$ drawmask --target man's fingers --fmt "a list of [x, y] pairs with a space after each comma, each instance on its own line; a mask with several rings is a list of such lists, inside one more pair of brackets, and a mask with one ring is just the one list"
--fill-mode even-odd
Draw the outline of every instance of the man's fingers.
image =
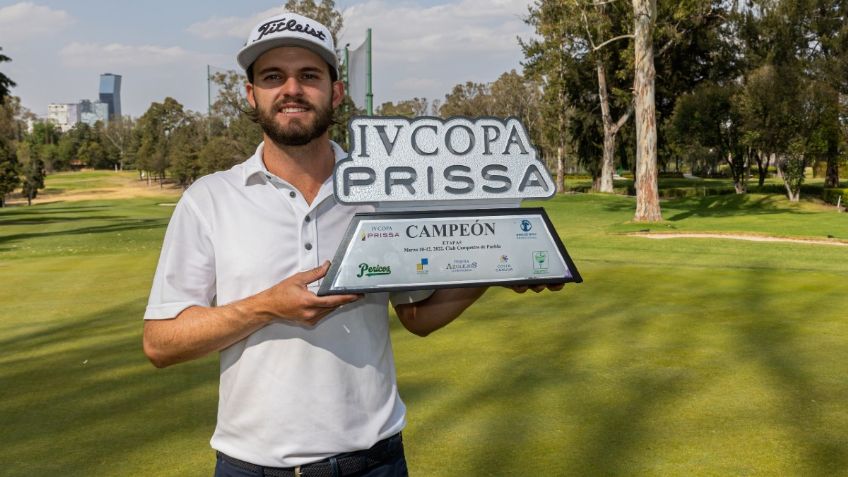
[[324, 277], [329, 269], [330, 263], [329, 261], [325, 261], [323, 264], [315, 268], [301, 272], [295, 275], [298, 283], [303, 285], [307, 285], [320, 279]]
[[363, 295], [349, 294], [351, 295], [329, 295], [318, 297], [316, 297], [312, 304], [313, 306], [321, 308], [334, 308], [357, 301], [363, 297]]

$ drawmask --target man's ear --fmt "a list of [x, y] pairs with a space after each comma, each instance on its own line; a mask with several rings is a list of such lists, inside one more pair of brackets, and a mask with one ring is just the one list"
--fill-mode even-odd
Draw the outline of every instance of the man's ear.
[[252, 108], [256, 109], [256, 104], [254, 94], [253, 95], [254, 88], [253, 84], [248, 82], [245, 86], [246, 95], [248, 102]]
[[345, 89], [343, 81], [335, 81], [332, 86], [333, 94], [332, 105], [334, 109], [338, 107], [343, 101], [345, 94]]

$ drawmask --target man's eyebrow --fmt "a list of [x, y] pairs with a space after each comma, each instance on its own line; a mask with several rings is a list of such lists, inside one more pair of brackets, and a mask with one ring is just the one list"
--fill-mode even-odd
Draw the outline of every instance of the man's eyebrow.
[[265, 74], [271, 72], [279, 72], [283, 71], [278, 67], [274, 66], [269, 66], [264, 68], [257, 72], [259, 74]]
[[[278, 73], [282, 73], [284, 69], [277, 66], [269, 66], [264, 68], [257, 72], [257, 74], [261, 75], [273, 72]], [[304, 66], [297, 71], [300, 72], [311, 72], [326, 73], [322, 68], [315, 66]]]
[[298, 71], [303, 72], [314, 72], [323, 73], [326, 71], [325, 70], [316, 66], [307, 66], [302, 68]]

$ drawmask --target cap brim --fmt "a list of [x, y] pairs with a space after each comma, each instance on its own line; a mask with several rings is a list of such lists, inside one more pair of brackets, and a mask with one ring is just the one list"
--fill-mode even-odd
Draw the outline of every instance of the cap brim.
[[338, 77], [338, 60], [335, 53], [331, 53], [321, 45], [310, 41], [298, 38], [272, 38], [262, 41], [258, 41], [244, 47], [237, 55], [237, 62], [245, 71], [264, 53], [274, 48], [289, 46], [301, 47], [309, 50], [318, 55], [327, 62], [330, 67], [334, 69]]

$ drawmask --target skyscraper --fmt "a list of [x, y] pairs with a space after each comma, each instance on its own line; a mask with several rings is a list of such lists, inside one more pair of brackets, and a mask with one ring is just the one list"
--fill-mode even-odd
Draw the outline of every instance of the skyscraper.
[[122, 76], [109, 73], [100, 74], [100, 78], [99, 101], [108, 104], [108, 119], [111, 120], [121, 116], [121, 103], [120, 98], [121, 80]]

